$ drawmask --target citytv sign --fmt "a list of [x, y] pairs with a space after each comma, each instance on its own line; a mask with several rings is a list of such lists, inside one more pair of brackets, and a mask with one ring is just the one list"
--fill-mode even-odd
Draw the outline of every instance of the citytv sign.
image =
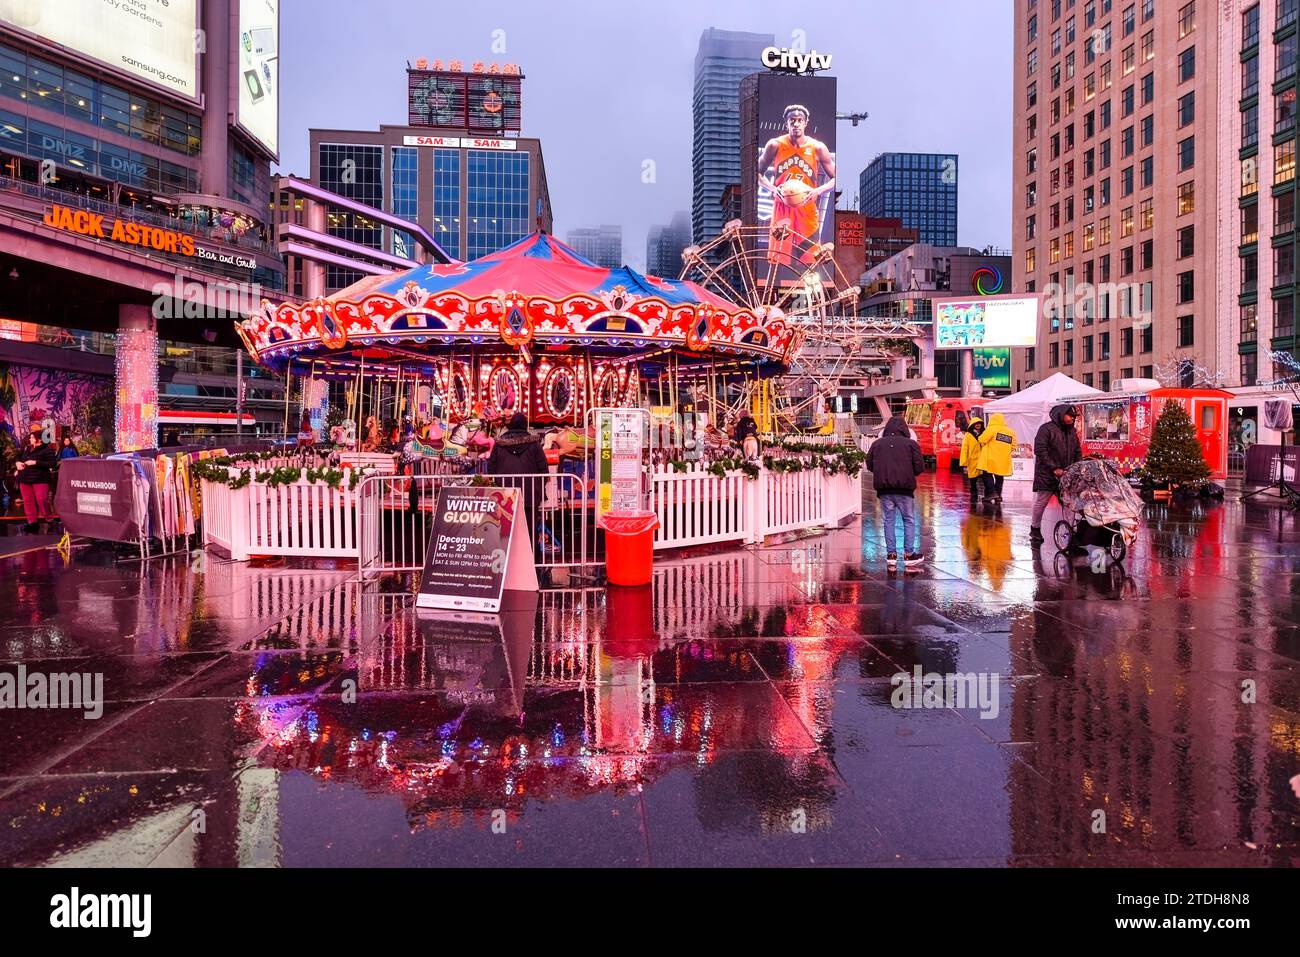
[[772, 46], [764, 49], [761, 54], [761, 63], [770, 69], [784, 72], [803, 73], [812, 73], [831, 68], [832, 54], [822, 54], [815, 50], [806, 52]]

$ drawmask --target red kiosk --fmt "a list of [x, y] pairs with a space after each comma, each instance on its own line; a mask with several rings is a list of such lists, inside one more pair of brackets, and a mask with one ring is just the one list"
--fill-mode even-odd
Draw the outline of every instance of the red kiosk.
[[1075, 405], [1080, 411], [1078, 426], [1083, 454], [1100, 454], [1118, 464], [1122, 471], [1129, 472], [1142, 466], [1145, 460], [1154, 424], [1168, 400], [1176, 401], [1187, 411], [1194, 424], [1213, 478], [1219, 480], [1226, 479], [1228, 466], [1228, 404], [1234, 397], [1226, 391], [1209, 388], [1182, 389], [1161, 387], [1152, 380], [1152, 387], [1066, 398], [1061, 401]]

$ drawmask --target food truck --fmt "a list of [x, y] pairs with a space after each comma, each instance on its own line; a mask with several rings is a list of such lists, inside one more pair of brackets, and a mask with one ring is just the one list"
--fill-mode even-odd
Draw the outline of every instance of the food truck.
[[1228, 405], [1233, 396], [1226, 391], [1206, 388], [1193, 389], [1163, 388], [1154, 380], [1138, 380], [1120, 391], [1064, 398], [1060, 401], [1076, 406], [1080, 413], [1076, 423], [1084, 455], [1099, 454], [1115, 462], [1127, 474], [1144, 464], [1155, 422], [1168, 400], [1176, 401], [1187, 411], [1194, 424], [1213, 478], [1221, 480], [1227, 477], [1228, 461]]
[[934, 463], [936, 469], [954, 469], [958, 467], [962, 442], [972, 411], [980, 408], [991, 399], [968, 397], [908, 399], [904, 420], [915, 431], [923, 456]]

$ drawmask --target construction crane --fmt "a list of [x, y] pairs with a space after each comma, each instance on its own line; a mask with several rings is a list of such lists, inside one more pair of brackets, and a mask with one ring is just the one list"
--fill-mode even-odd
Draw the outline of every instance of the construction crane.
[[846, 120], [851, 122], [854, 127], [858, 126], [860, 121], [869, 118], [869, 114], [865, 112], [857, 113], [848, 113], [836, 112], [836, 119], [841, 121]]

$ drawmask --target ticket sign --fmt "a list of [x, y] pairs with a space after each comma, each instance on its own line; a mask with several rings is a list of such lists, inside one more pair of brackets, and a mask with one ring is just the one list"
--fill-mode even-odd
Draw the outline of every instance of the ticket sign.
[[637, 512], [642, 510], [642, 467], [644, 412], [640, 410], [611, 410], [598, 413], [597, 439], [598, 473], [597, 517], [608, 512]]
[[499, 612], [504, 589], [534, 591], [538, 588], [531, 541], [518, 489], [492, 487], [440, 488], [416, 607], [489, 612]]

